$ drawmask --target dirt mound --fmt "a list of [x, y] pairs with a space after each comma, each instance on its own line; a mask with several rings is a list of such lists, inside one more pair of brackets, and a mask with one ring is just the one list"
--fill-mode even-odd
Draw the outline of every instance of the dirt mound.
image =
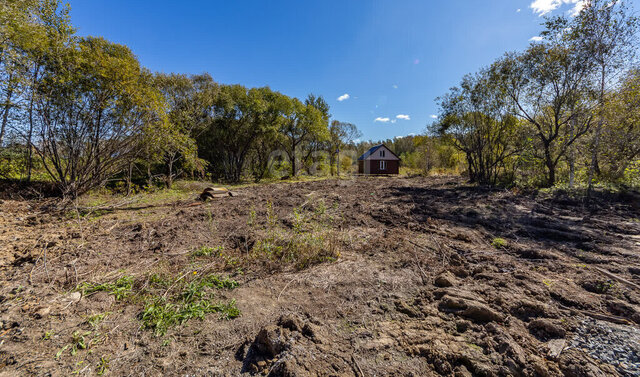
[[[243, 362], [242, 372], [259, 373], [274, 377], [322, 375], [354, 375], [349, 349], [341, 349], [340, 345], [332, 342], [320, 322], [309, 319], [302, 319], [295, 315], [285, 315], [280, 317], [275, 325], [269, 325], [262, 328], [244, 356], [240, 355]], [[314, 354], [314, 362], [310, 363], [308, 358]]]

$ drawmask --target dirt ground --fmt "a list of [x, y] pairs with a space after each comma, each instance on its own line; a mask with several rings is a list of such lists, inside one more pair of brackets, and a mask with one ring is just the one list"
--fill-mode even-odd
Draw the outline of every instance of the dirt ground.
[[[2, 200], [0, 210], [0, 376], [67, 376], [71, 375], [154, 376], [225, 376], [248, 375], [291, 376], [594, 376], [640, 375], [638, 326], [640, 318], [640, 194], [600, 194], [589, 207], [565, 194], [528, 194], [474, 187], [455, 177], [367, 178], [263, 185], [238, 189], [235, 197], [219, 198], [203, 204], [187, 199], [160, 205], [127, 205], [88, 211], [51, 212], [50, 199]], [[148, 300], [172, 298], [177, 288], [207, 273], [238, 281], [235, 289], [211, 289], [213, 300], [235, 303], [241, 314], [231, 320], [214, 311], [168, 328], [164, 335], [142, 324]], [[114, 290], [98, 288], [98, 284], [117, 284], [124, 275], [132, 278], [131, 289], [120, 297]], [[169, 283], [159, 289], [160, 275]], [[589, 335], [596, 326], [599, 336]]]

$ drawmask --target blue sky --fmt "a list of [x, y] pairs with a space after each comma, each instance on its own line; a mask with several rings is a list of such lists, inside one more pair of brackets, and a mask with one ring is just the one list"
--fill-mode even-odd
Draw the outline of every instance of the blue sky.
[[80, 35], [103, 36], [109, 40], [129, 46], [144, 65], [153, 71], [187, 73], [209, 72], [218, 83], [238, 83], [248, 86], [268, 86], [285, 94], [303, 99], [309, 93], [321, 94], [329, 102], [334, 119], [354, 123], [363, 132], [365, 140], [376, 140], [422, 132], [437, 112], [436, 98], [458, 83], [462, 76], [487, 65], [507, 51], [524, 49], [541, 30], [542, 14], [571, 12], [581, 5], [579, 0], [461, 0], [439, 1], [414, 0], [362, 1], [353, 0], [293, 1], [191, 1], [71, 0], [72, 20]]

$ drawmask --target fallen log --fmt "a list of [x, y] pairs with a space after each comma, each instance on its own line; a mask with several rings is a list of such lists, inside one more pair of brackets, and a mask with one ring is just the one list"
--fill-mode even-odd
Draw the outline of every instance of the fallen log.
[[637, 284], [619, 276], [612, 273], [604, 269], [599, 267], [593, 266], [593, 268], [610, 278], [615, 280], [619, 282], [634, 288], [640, 291], [640, 285]]

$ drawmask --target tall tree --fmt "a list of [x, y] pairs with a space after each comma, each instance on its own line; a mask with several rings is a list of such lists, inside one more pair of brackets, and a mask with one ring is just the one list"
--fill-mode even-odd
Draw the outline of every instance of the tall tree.
[[591, 162], [589, 166], [588, 181], [588, 192], [590, 193], [593, 185], [594, 175], [599, 173], [598, 157], [601, 150], [601, 138], [605, 117], [605, 98], [607, 86], [621, 74], [627, 62], [631, 61], [635, 51], [635, 42], [638, 29], [638, 18], [633, 15], [625, 2], [620, 0], [588, 0], [583, 8], [574, 21], [570, 23], [571, 29], [570, 37], [577, 45], [581, 52], [595, 63], [595, 80], [598, 84], [597, 94], [599, 107], [599, 113], [591, 148]]
[[566, 155], [573, 143], [588, 132], [592, 126], [594, 105], [588, 95], [590, 88], [589, 74], [592, 67], [587, 58], [575, 50], [553, 40], [548, 40], [544, 43], [534, 43], [522, 54], [509, 54], [494, 64], [492, 68], [501, 85], [500, 89], [513, 101], [516, 115], [527, 121], [534, 129], [539, 148], [535, 149], [534, 156], [542, 161], [547, 170], [546, 185], [551, 186], [555, 184], [558, 164]]
[[[329, 139], [327, 143], [327, 150], [330, 158], [331, 174], [332, 176], [336, 172], [339, 174], [340, 167], [337, 161], [340, 151], [346, 144], [353, 142], [354, 139], [361, 137], [361, 133], [354, 124], [333, 120], [329, 127]], [[334, 171], [334, 166], [336, 167]]]
[[135, 57], [128, 48], [108, 42], [101, 38], [82, 38], [54, 59], [47, 60], [38, 94], [39, 142], [33, 144], [45, 168], [65, 196], [74, 197], [106, 182], [108, 178], [124, 170], [133, 155], [140, 153], [140, 136], [145, 126], [152, 122], [158, 122], [163, 117], [161, 95], [153, 86], [148, 74], [144, 73]]
[[302, 144], [314, 140], [322, 140], [327, 138], [327, 127], [324, 121], [323, 113], [311, 104], [305, 104], [293, 97], [286, 105], [283, 112], [284, 118], [280, 130], [283, 135], [282, 145], [289, 158], [291, 169], [291, 175], [296, 176], [298, 172], [298, 152]]
[[517, 130], [517, 122], [513, 112], [512, 106], [505, 93], [497, 84], [501, 76], [494, 71], [485, 69], [474, 75], [468, 75], [463, 78], [460, 87], [452, 88], [450, 92], [440, 99], [441, 114], [439, 128], [440, 133], [451, 136], [455, 146], [466, 154], [469, 176], [471, 181], [483, 184], [495, 184], [501, 170], [504, 170], [506, 160], [518, 152], [517, 143], [513, 141]]

